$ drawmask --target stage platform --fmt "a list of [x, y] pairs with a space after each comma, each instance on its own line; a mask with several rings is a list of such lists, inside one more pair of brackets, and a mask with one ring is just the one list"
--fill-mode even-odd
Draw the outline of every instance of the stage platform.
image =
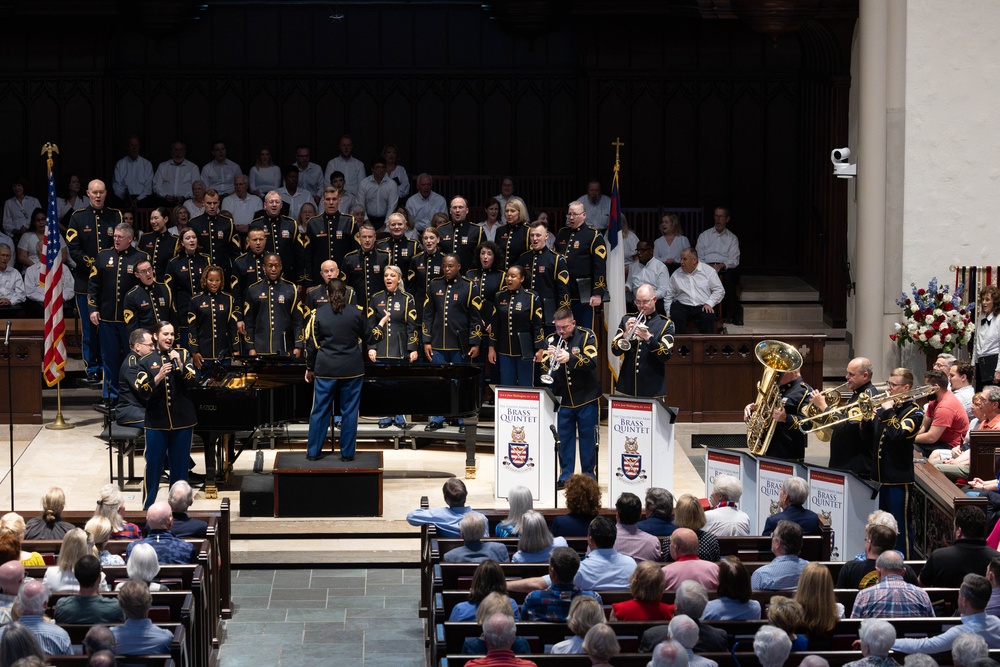
[[[232, 503], [233, 565], [290, 566], [342, 566], [364, 564], [415, 564], [419, 557], [418, 529], [406, 524], [405, 513], [418, 506], [420, 496], [428, 496], [433, 507], [442, 504], [441, 487], [448, 476], [465, 476], [465, 447], [457, 431], [451, 436], [455, 443], [438, 442], [411, 449], [408, 441], [396, 450], [394, 427], [379, 430], [375, 421], [363, 420], [359, 453], [378, 452], [383, 458], [383, 504], [381, 517], [274, 518], [240, 516], [240, 487], [244, 477], [253, 476], [254, 452], [246, 452], [235, 462], [232, 479], [219, 489], [220, 499], [227, 496]], [[88, 390], [64, 391], [64, 418], [77, 428], [58, 432], [34, 426], [15, 426], [14, 479], [15, 508], [38, 508], [42, 494], [51, 486], [60, 486], [66, 493], [68, 510], [93, 510], [98, 488], [109, 480], [108, 449], [96, 436], [101, 432], [101, 416], [84, 403]], [[704, 497], [703, 450], [690, 446], [692, 434], [726, 434], [743, 432], [741, 424], [725, 423], [677, 424], [675, 431], [675, 471], [673, 493], [690, 493]], [[493, 500], [493, 456], [491, 443], [477, 446], [477, 476], [465, 481], [469, 489], [469, 504], [476, 507], [506, 507], [506, 500]], [[0, 507], [10, 506], [9, 448], [0, 445], [0, 467], [4, 471], [0, 486]], [[298, 450], [304, 460], [305, 442], [262, 450], [265, 472], [272, 470], [278, 453]], [[807, 453], [808, 460], [824, 464], [828, 457], [828, 446], [812, 438]], [[195, 508], [217, 507], [220, 500], [208, 500], [200, 490], [196, 495]], [[54, 419], [54, 397], [46, 393], [44, 423]], [[142, 504], [139, 492], [126, 493], [127, 506], [134, 510]], [[598, 470], [602, 490], [607, 493], [607, 470]], [[200, 452], [195, 454], [196, 471], [204, 471], [204, 460]], [[293, 424], [288, 431], [294, 435], [305, 427]], [[488, 422], [479, 424], [485, 434], [492, 425]], [[602, 426], [602, 442], [607, 442], [606, 426]], [[388, 438], [376, 443], [379, 431]], [[160, 496], [165, 499], [166, 485], [161, 486]]]

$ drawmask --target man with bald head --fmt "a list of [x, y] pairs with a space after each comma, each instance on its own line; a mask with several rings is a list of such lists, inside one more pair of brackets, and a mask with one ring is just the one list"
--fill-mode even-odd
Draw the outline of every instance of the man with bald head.
[[[306, 319], [318, 307], [329, 302], [327, 284], [334, 279], [341, 279], [338, 263], [331, 259], [323, 262], [320, 266], [321, 282], [307, 290], [302, 302], [303, 312], [303, 318]], [[346, 289], [347, 303], [357, 305], [355, 290], [347, 284]]]
[[716, 589], [718, 582], [718, 567], [716, 563], [699, 559], [698, 554], [699, 542], [695, 532], [687, 528], [678, 528], [671, 534], [670, 543], [671, 554], [675, 561], [661, 568], [665, 579], [665, 591], [675, 590], [683, 582], [687, 580], [693, 580], [703, 585], [707, 589]]
[[[23, 584], [19, 591], [17, 601], [20, 611], [18, 621], [29, 629], [35, 637], [43, 651], [49, 655], [68, 655], [72, 653], [72, 643], [66, 630], [53, 623], [48, 622], [44, 616], [48, 603], [50, 591], [41, 581], [33, 580]], [[2, 637], [9, 625], [0, 627], [0, 637]]]
[[451, 199], [448, 212], [450, 219], [448, 223], [439, 226], [440, 248], [444, 253], [455, 253], [463, 267], [470, 268], [475, 266], [477, 248], [488, 239], [483, 228], [471, 223], [469, 219], [469, 209], [466, 198], [457, 196]]
[[[829, 467], [840, 470], [854, 471], [859, 477], [869, 478], [873, 461], [873, 448], [870, 432], [863, 432], [861, 422], [847, 421], [834, 427], [830, 444], [830, 454]], [[878, 392], [872, 383], [873, 362], [863, 357], [856, 357], [849, 362], [845, 376], [848, 385], [853, 392], [850, 398], [843, 405], [857, 401], [861, 394], [873, 395]], [[827, 405], [820, 392], [816, 389], [811, 397], [814, 404], [821, 412], [827, 410]]]
[[0, 625], [4, 625], [12, 621], [11, 611], [21, 585], [25, 576], [25, 566], [19, 561], [13, 560], [0, 565]]
[[124, 220], [119, 210], [106, 207], [107, 189], [103, 181], [95, 179], [88, 184], [87, 193], [90, 204], [85, 208], [75, 211], [70, 218], [65, 236], [69, 253], [75, 264], [73, 271], [78, 312], [81, 319], [82, 343], [82, 354], [87, 367], [87, 378], [92, 385], [100, 382], [101, 372], [97, 326], [89, 321], [87, 304], [88, 284], [90, 273], [99, 252], [114, 248], [114, 228]]
[[[673, 322], [660, 316], [656, 310], [657, 295], [654, 287], [647, 283], [638, 287], [635, 294], [635, 302], [639, 314], [635, 316], [627, 315], [623, 317], [612, 343], [612, 351], [622, 358], [616, 389], [619, 393], [631, 396], [652, 397], [663, 397], [666, 393], [666, 384], [664, 368], [672, 353], [675, 332]], [[640, 327], [636, 318], [640, 315], [646, 319]], [[628, 339], [628, 345], [622, 345]]]
[[197, 554], [193, 545], [178, 538], [171, 531], [173, 520], [172, 509], [169, 503], [165, 501], [159, 501], [150, 506], [147, 511], [146, 520], [147, 534], [143, 539], [130, 543], [127, 548], [126, 557], [127, 562], [135, 545], [139, 543], [146, 543], [153, 547], [156, 552], [160, 564], [186, 564], [196, 562]]

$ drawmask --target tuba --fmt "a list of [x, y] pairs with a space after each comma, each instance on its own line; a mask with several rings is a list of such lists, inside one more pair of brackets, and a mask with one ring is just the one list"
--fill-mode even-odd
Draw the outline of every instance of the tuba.
[[757, 344], [755, 351], [756, 358], [766, 367], [761, 380], [757, 385], [757, 395], [751, 415], [747, 425], [747, 446], [754, 455], [765, 455], [776, 426], [772, 413], [781, 406], [783, 401], [780, 396], [779, 381], [781, 374], [797, 370], [802, 366], [803, 360], [801, 354], [791, 345], [775, 340], [764, 340]]

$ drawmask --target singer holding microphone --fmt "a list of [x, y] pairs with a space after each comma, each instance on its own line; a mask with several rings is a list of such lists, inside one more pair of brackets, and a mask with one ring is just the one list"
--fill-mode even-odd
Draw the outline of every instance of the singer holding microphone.
[[[575, 470], [577, 436], [580, 442], [580, 461], [582, 472], [596, 479], [596, 446], [601, 388], [596, 372], [598, 352], [596, 336], [592, 330], [577, 326], [570, 306], [563, 306], [555, 311], [554, 320], [556, 334], [547, 339], [548, 347], [543, 354], [548, 374], [552, 379], [552, 392], [561, 399], [557, 417], [559, 441], [559, 454], [560, 473], [556, 488], [562, 489]], [[558, 368], [552, 369], [553, 357], [558, 363]]]
[[147, 510], [155, 501], [165, 462], [169, 462], [170, 484], [187, 479], [193, 430], [197, 420], [194, 404], [188, 395], [188, 386], [194, 384], [197, 372], [187, 349], [174, 349], [175, 332], [173, 324], [161, 320], [151, 331], [155, 349], [140, 360], [135, 382], [135, 391], [146, 398], [145, 433], [145, 472], [143, 506]]

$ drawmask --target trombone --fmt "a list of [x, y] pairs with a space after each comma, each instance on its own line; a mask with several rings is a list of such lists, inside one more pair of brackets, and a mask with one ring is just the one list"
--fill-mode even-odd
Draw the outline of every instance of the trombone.
[[560, 337], [560, 338], [550, 358], [551, 359], [548, 372], [541, 375], [540, 378], [541, 382], [547, 385], [550, 385], [554, 383], [553, 373], [560, 367], [560, 363], [558, 360], [559, 352], [562, 350], [567, 349], [568, 345], [565, 339]]
[[[845, 382], [836, 387], [822, 391], [821, 393], [827, 405], [827, 411], [831, 411], [841, 403], [842, 399], [841, 392], [844, 388], [849, 386], [849, 382]], [[811, 420], [819, 416], [821, 411], [814, 403], [809, 403], [805, 409], [805, 419]], [[832, 431], [816, 428], [815, 432], [818, 439], [824, 442], [829, 441], [832, 435]]]
[[629, 351], [632, 347], [631, 342], [635, 337], [636, 333], [639, 328], [646, 328], [645, 323], [647, 319], [645, 313], [641, 312], [634, 318], [632, 326], [628, 328], [621, 340], [618, 343], [618, 348], [623, 351]]
[[[906, 401], [918, 399], [933, 395], [937, 388], [929, 384], [897, 394], [892, 394], [889, 390], [873, 395], [861, 394], [856, 401], [799, 421], [797, 425], [805, 433], [811, 433], [832, 427], [845, 422], [854, 421], [871, 420], [874, 416], [876, 408], [886, 401], [892, 401], [894, 406]], [[804, 428], [805, 424], [811, 424], [811, 428]]]

